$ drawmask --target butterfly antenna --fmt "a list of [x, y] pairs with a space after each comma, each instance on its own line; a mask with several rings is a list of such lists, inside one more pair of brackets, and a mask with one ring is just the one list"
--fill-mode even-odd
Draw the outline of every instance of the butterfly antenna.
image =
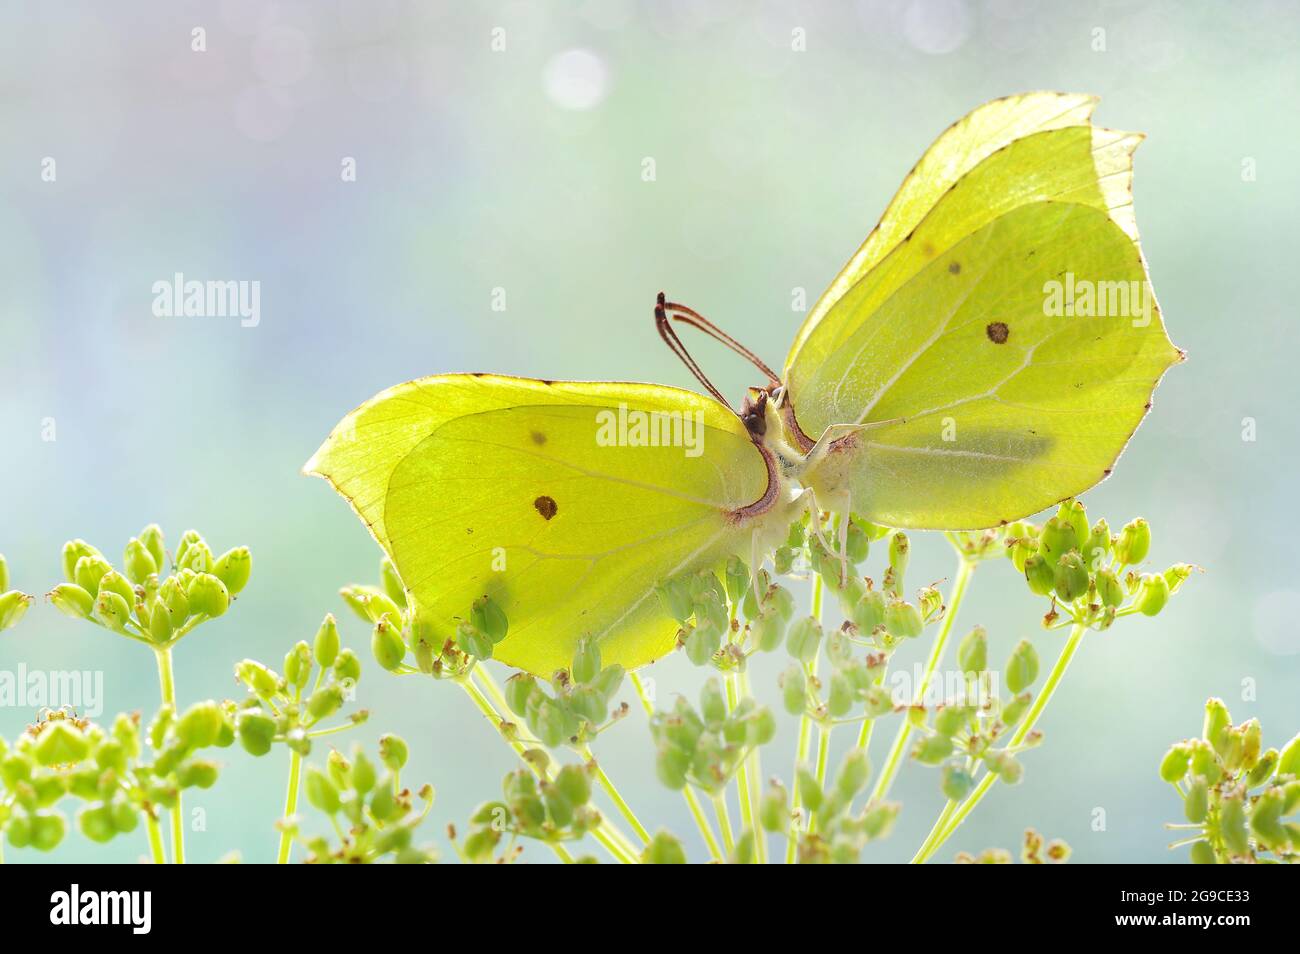
[[662, 292], [658, 295], [655, 311], [656, 327], [662, 339], [669, 348], [683, 363], [716, 400], [736, 413], [728, 401], [707, 377], [682, 343], [672, 326], [667, 311], [668, 305]]
[[669, 316], [674, 320], [683, 322], [704, 332], [745, 358], [766, 376], [772, 385], [780, 385], [780, 379], [756, 354], [696, 311], [683, 304], [664, 301], [664, 294], [659, 294], [659, 307], [665, 309]]

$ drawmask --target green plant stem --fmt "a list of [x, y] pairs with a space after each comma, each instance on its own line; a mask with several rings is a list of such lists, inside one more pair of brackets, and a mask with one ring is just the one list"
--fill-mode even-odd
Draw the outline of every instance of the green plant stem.
[[735, 841], [726, 800], [726, 789], [724, 788], [712, 796], [712, 801], [722, 835], [724, 847], [728, 858], [734, 853]]
[[[683, 798], [687, 805], [704, 841], [711, 858], [717, 862], [724, 859], [718, 840], [704, 811], [700, 800], [691, 786], [687, 785], [682, 790]], [[654, 707], [644, 682], [636, 672], [629, 673], [629, 678], [648, 717], [654, 716]]]
[[[973, 562], [959, 555], [959, 562], [946, 612], [930, 652], [920, 683], [916, 688], [912, 704], [921, 704], [937, 666], [942, 657], [975, 566]], [[888, 754], [884, 767], [871, 793], [871, 801], [879, 801], [885, 798], [900, 767], [912, 729], [911, 722], [904, 716]]]
[[[473, 681], [471, 673], [454, 680], [467, 694], [492, 727], [507, 743], [527, 768], [540, 778], [546, 779], [547, 775], [532, 761], [524, 757], [528, 747], [516, 738], [506, 738], [501, 732], [501, 726], [505, 719]], [[611, 834], [612, 825], [604, 818], [601, 825], [590, 833], [617, 860], [623, 863], [636, 863], [637, 859], [626, 844], [626, 839]], [[550, 845], [553, 851], [558, 846]]]
[[650, 844], [650, 835], [626, 801], [596, 759], [589, 746], [584, 744], [577, 748], [578, 753], [592, 765], [598, 783], [615, 805], [619, 812], [629, 824], [643, 844]]
[[[1078, 623], [1073, 626], [1069, 637], [1047, 678], [1042, 690], [1008, 744], [1009, 749], [1020, 745], [1034, 728], [1059, 684], [1079, 647], [1087, 630], [1086, 624]], [[957, 829], [996, 781], [998, 776], [990, 772], [985, 774], [977, 786], [960, 805], [949, 802], [912, 862], [925, 863]]]
[[145, 814], [148, 837], [152, 861], [155, 864], [166, 864], [166, 859], [160, 822], [151, 811], [146, 810]]
[[[749, 799], [753, 816], [752, 822], [756, 848], [757, 863], [766, 864], [768, 860], [767, 834], [756, 816], [761, 800], [761, 786], [762, 774], [760, 746], [754, 745], [747, 759], [750, 765], [747, 777], [749, 789]], [[747, 668], [739, 673], [739, 687], [741, 698], [753, 696]]]
[[[811, 742], [812, 720], [806, 709], [800, 720], [797, 746], [794, 767], [791, 778], [793, 791], [792, 814], [790, 826], [787, 837], [786, 864], [794, 863], [797, 849], [797, 839], [798, 819], [801, 803], [797, 775], [799, 767], [807, 761]], [[823, 593], [823, 580], [820, 574], [815, 574], [813, 580], [811, 603], [811, 614], [819, 623], [822, 615]], [[815, 676], [817, 659], [815, 658], [808, 668], [809, 677]]]
[[[302, 761], [301, 753], [291, 749], [288, 782], [285, 802], [284, 817], [287, 818], [295, 814], [297, 810]], [[289, 862], [293, 841], [291, 831], [283, 830], [280, 834], [277, 856], [277, 864], [285, 864]]]
[[[818, 726], [818, 749], [815, 773], [815, 777], [820, 790], [825, 791], [825, 787], [828, 765], [830, 741], [833, 726], [824, 724]], [[810, 820], [809, 831], [816, 831], [816, 820], [815, 816]]]
[[[176, 711], [176, 694], [171, 650], [169, 646], [155, 648], [159, 674], [161, 700], [164, 705], [170, 705]], [[178, 791], [176, 804], [171, 810], [171, 824], [173, 863], [184, 864], [183, 806], [180, 793]]]
[[[752, 832], [757, 843], [759, 836], [755, 822], [755, 808], [752, 798], [753, 794], [750, 783], [749, 760], [747, 755], [739, 764], [736, 778], [740, 808], [742, 829]], [[732, 672], [727, 674], [725, 682], [728, 713], [734, 713], [739, 704], [740, 696], [739, 674]], [[755, 860], [761, 862], [758, 856], [758, 847], [756, 843], [755, 850]]]

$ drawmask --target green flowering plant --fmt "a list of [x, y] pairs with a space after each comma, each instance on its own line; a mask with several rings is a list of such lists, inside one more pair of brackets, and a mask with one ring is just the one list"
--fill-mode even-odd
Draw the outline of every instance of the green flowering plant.
[[[60, 806], [67, 800], [78, 801], [77, 827], [88, 840], [101, 843], [137, 831], [143, 818], [152, 862], [169, 860], [162, 833], [163, 815], [171, 815], [171, 861], [185, 861], [182, 793], [189, 788], [208, 789], [218, 782], [221, 764], [209, 750], [230, 748], [237, 739], [247, 754], [263, 757], [279, 744], [289, 752], [289, 781], [284, 816], [279, 822], [279, 862], [287, 862], [294, 842], [305, 847], [307, 861], [426, 863], [436, 859], [431, 847], [414, 844], [414, 833], [432, 805], [432, 788], [420, 788], [424, 811], [412, 814], [410, 792], [398, 786], [397, 773], [406, 758], [406, 744], [395, 735], [382, 738], [379, 755], [387, 770], [382, 778], [368, 777], [365, 756], [357, 749], [351, 763], [332, 752], [329, 788], [321, 787], [318, 770], [308, 770], [307, 799], [328, 817], [338, 836], [337, 846], [303, 833], [297, 812], [304, 758], [312, 752], [313, 740], [345, 731], [366, 721], [368, 712], [353, 705], [362, 664], [354, 652], [342, 646], [336, 620], [327, 614], [311, 644], [300, 640], [285, 656], [282, 675], [256, 659], [244, 659], [234, 669], [248, 693], [242, 700], [206, 700], [178, 709], [171, 650], [199, 626], [227, 613], [251, 577], [251, 554], [239, 546], [216, 558], [199, 532], [186, 531], [170, 561], [161, 530], [153, 524], [127, 543], [120, 571], [96, 548], [80, 539], [69, 542], [62, 551], [65, 579], [49, 592], [48, 600], [64, 613], [151, 648], [156, 656], [161, 700], [154, 718], [142, 728], [140, 713], [118, 714], [106, 729], [67, 710], [45, 710], [12, 745], [0, 738], [0, 832], [12, 847], [51, 850], [63, 840], [69, 826]], [[32, 599], [15, 591], [2, 600], [5, 626], [15, 623]], [[0, 581], [7, 589], [8, 567], [0, 556]], [[339, 816], [349, 820], [346, 832], [339, 825]]]
[[[1016, 785], [1024, 775], [1023, 755], [1044, 741], [1036, 725], [1087, 635], [1108, 630], [1124, 618], [1159, 614], [1196, 568], [1179, 563], [1160, 573], [1143, 572], [1152, 537], [1147, 522], [1138, 518], [1112, 534], [1105, 519], [1091, 523], [1082, 501], [1068, 500], [1042, 526], [1024, 521], [989, 531], [944, 534], [957, 556], [957, 570], [945, 594], [937, 585], [921, 586], [909, 600], [905, 587], [912, 543], [906, 534], [859, 519], [807, 518], [793, 525], [768, 568], [754, 572], [737, 556], [718, 568], [662, 580], [656, 588], [662, 611], [679, 623], [678, 647], [693, 664], [710, 671], [696, 702], [680, 696], [661, 709], [641, 675], [602, 665], [597, 643], [579, 639], [573, 662], [547, 682], [518, 672], [500, 688], [487, 663], [510, 627], [502, 608], [482, 596], [456, 624], [453, 637], [440, 641], [420, 629], [392, 563], [382, 560], [379, 586], [345, 586], [341, 595], [372, 627], [372, 651], [385, 670], [404, 675], [426, 675], [458, 684], [524, 764], [505, 781], [505, 798], [481, 804], [456, 852], [467, 861], [515, 861], [526, 838], [542, 842], [566, 862], [593, 859], [567, 850], [577, 835], [590, 834], [617, 863], [677, 863], [689, 860], [682, 838], [661, 828], [652, 835], [595, 760], [590, 744], [629, 714], [615, 694], [626, 679], [647, 714], [659, 781], [682, 794], [712, 862], [763, 863], [778, 855], [769, 841], [784, 838], [787, 863], [851, 863], [861, 861], [868, 845], [889, 835], [902, 808], [888, 793], [905, 761], [937, 769], [946, 804], [912, 861], [930, 860], [998, 781]], [[1069, 632], [1045, 678], [1034, 640], [1020, 640], [1000, 668], [990, 665], [989, 633], [976, 625], [956, 645], [964, 691], [933, 703], [929, 695], [975, 569], [992, 560], [1009, 565], [1034, 597], [1047, 600], [1041, 629]], [[763, 653], [787, 656], [776, 686], [783, 710], [799, 721], [795, 759], [788, 775], [763, 781], [762, 755], [777, 735], [777, 713], [757, 700], [751, 686], [751, 661]], [[903, 699], [887, 690], [886, 679], [896, 650], [933, 632], [920, 683]], [[560, 780], [576, 771], [593, 779], [593, 794], [556, 812], [551, 803]], [[1063, 841], [1046, 845], [1030, 829], [1021, 855], [1028, 862], [1061, 862], [1070, 855]], [[897, 723], [880, 772], [874, 775], [868, 754], [877, 722]], [[811, 581], [811, 615], [796, 618], [796, 597], [775, 577]], [[856, 743], [831, 772], [830, 739], [842, 726], [856, 729]], [[875, 543], [885, 551], [879, 584], [861, 572]], [[823, 617], [831, 599], [840, 607], [841, 623], [828, 628]], [[1005, 852], [986, 852], [978, 860], [1004, 860]]]
[[1199, 864], [1232, 863], [1300, 863], [1300, 752], [1300, 734], [1281, 747], [1264, 750], [1262, 726], [1256, 718], [1234, 726], [1227, 707], [1218, 697], [1207, 700], [1201, 737], [1176, 743], [1166, 752], [1159, 766], [1160, 777], [1174, 787], [1182, 801], [1186, 823], [1167, 825], [1191, 834], [1169, 847], [1189, 847], [1191, 862]]

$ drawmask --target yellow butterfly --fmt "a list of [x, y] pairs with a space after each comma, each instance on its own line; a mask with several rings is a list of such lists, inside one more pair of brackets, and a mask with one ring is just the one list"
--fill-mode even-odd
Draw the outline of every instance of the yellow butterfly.
[[[672, 650], [678, 629], [654, 597], [656, 583], [742, 555], [754, 566], [812, 506], [901, 528], [965, 529], [997, 526], [1032, 514], [1103, 480], [1140, 422], [1162, 373], [1183, 357], [1165, 333], [1141, 253], [1132, 206], [1132, 154], [1142, 136], [1092, 126], [1093, 96], [1033, 93], [988, 102], [949, 128], [919, 161], [866, 241], [832, 283], [800, 327], [781, 376], [695, 311], [660, 297], [654, 312], [660, 334], [713, 396], [654, 384], [549, 381], [480, 374], [435, 375], [388, 389], [346, 416], [303, 469], [327, 479], [352, 506], [393, 561], [419, 614], [448, 632], [476, 598], [486, 593], [504, 609], [511, 626], [495, 657], [546, 678], [568, 664], [579, 636], [599, 639], [603, 661], [636, 668]], [[735, 413], [691, 358], [673, 328], [678, 322], [703, 330], [749, 358], [767, 379]]]

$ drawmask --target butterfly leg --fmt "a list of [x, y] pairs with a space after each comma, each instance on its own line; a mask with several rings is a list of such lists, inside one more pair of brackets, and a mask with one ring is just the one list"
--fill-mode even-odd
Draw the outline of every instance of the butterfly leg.
[[830, 545], [823, 534], [821, 526], [821, 510], [818, 504], [815, 494], [811, 488], [806, 488], [802, 492], [808, 499], [809, 522], [818, 541], [827, 553], [833, 553], [834, 549]]

